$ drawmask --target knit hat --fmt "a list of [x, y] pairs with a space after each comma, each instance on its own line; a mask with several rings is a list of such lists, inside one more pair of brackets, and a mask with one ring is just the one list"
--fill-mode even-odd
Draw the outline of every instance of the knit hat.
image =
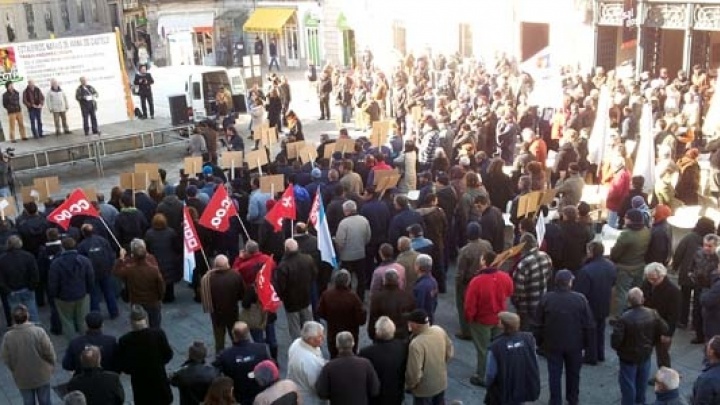
[[666, 205], [662, 204], [658, 204], [655, 208], [654, 215], [654, 221], [657, 222], [663, 221], [673, 214], [672, 213], [671, 208]]
[[645, 201], [643, 197], [641, 196], [634, 196], [631, 200], [631, 207], [637, 209], [645, 205]]
[[474, 221], [473, 221], [469, 223], [468, 222], [466, 233], [468, 241], [469, 240], [476, 240], [480, 238], [481, 234], [481, 228], [480, 224]]
[[627, 211], [626, 216], [627, 220], [632, 224], [643, 224], [644, 220], [643, 215], [641, 211], [637, 209], [631, 209]]
[[207, 349], [204, 343], [199, 341], [195, 341], [189, 348], [188, 353], [188, 359], [196, 361], [201, 362], [205, 360], [207, 355]]
[[279, 379], [279, 371], [276, 365], [273, 361], [269, 360], [264, 360], [255, 366], [252, 372], [248, 373], [248, 378], [255, 379], [258, 384], [262, 387], [266, 387], [270, 385]]
[[197, 195], [197, 187], [194, 185], [189, 185], [186, 190], [186, 195], [189, 197], [196, 197]]
[[139, 322], [147, 319], [148, 315], [144, 308], [141, 305], [135, 304], [131, 306], [130, 318], [131, 322]]
[[93, 311], [88, 313], [85, 317], [85, 323], [89, 329], [100, 329], [103, 324], [103, 317], [101, 313], [97, 311]]

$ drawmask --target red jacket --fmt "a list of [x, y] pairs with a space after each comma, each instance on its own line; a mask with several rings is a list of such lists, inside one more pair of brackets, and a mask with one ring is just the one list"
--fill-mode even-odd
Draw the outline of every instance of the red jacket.
[[272, 258], [269, 256], [260, 252], [258, 252], [244, 259], [238, 256], [233, 264], [232, 269], [238, 272], [246, 285], [254, 285], [256, 276], [259, 271], [265, 263], [269, 261], [272, 262]]
[[497, 325], [499, 321], [498, 316], [499, 313], [506, 310], [506, 304], [507, 300], [513, 293], [514, 288], [512, 279], [508, 274], [503, 271], [496, 269], [483, 269], [480, 273], [471, 280], [466, 291], [464, 308], [466, 320], [473, 323], [478, 323], [484, 325]]
[[631, 176], [627, 169], [623, 168], [619, 173], [615, 173], [609, 187], [606, 202], [606, 209], [613, 211], [620, 211], [624, 201], [630, 190]]

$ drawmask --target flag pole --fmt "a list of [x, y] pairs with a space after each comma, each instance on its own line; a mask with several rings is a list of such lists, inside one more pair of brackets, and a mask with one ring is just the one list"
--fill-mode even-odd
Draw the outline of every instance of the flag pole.
[[204, 247], [201, 246], [200, 250], [204, 260], [207, 266], [208, 270], [208, 271], [212, 270], [212, 269], [209, 263], [207, 256], [205, 252]]
[[246, 242], [251, 239], [248, 231], [245, 225], [239, 215], [240, 214], [236, 214], [236, 216], [239, 221], [245, 235], [247, 239], [246, 238]]
[[102, 216], [98, 216], [98, 217], [103, 224], [106, 229], [112, 238], [115, 243], [116, 243], [118, 247], [122, 249], [122, 247], [120, 243], [108, 225], [105, 220]]

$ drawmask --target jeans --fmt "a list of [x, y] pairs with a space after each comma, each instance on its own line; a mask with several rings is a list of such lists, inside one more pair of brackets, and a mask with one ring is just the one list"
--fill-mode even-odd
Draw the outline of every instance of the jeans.
[[110, 317], [114, 318], [118, 316], [119, 314], [116, 297], [114, 284], [111, 276], [106, 276], [104, 277], [95, 279], [94, 287], [91, 293], [91, 300], [90, 307], [92, 311], [100, 311], [100, 303], [104, 298]]
[[329, 99], [329, 95], [321, 95], [319, 99], [320, 110], [321, 112], [321, 118], [319, 119], [325, 119], [330, 120], [330, 112]]
[[80, 335], [84, 334], [86, 330], [85, 317], [89, 312], [89, 307], [90, 303], [89, 296], [86, 296], [81, 299], [74, 301], [63, 301], [55, 298], [55, 304], [57, 308], [61, 323], [62, 324], [63, 334], [70, 340]]
[[8, 303], [11, 309], [16, 307], [17, 305], [22, 304], [28, 308], [29, 316], [30, 321], [34, 323], [39, 323], [39, 318], [38, 309], [35, 297], [35, 292], [26, 288], [20, 290], [14, 291], [9, 293], [8, 298]]
[[444, 405], [445, 401], [444, 400], [444, 391], [432, 397], [413, 397], [413, 405]]
[[633, 364], [620, 361], [620, 370], [618, 377], [621, 393], [621, 404], [626, 405], [645, 404], [646, 385], [649, 377], [650, 363], [650, 357], [641, 364]]
[[255, 343], [263, 343], [267, 344], [270, 350], [272, 356], [277, 362], [277, 357], [278, 345], [276, 335], [275, 326], [275, 322], [267, 322], [264, 330], [260, 329], [251, 329], [250, 333]]
[[296, 312], [286, 312], [287, 319], [290, 338], [292, 342], [300, 336], [302, 327], [305, 322], [314, 320], [313, 317], [311, 307], [309, 304], [307, 307], [300, 310]]
[[98, 125], [97, 121], [95, 108], [92, 106], [85, 106], [81, 106], [81, 111], [83, 122], [83, 127], [85, 135], [88, 135], [91, 127], [93, 135], [99, 133], [98, 129]]
[[41, 112], [42, 114], [42, 109], [38, 108], [29, 108], [28, 111], [32, 133], [34, 138], [39, 138], [43, 136], [42, 123]]
[[153, 97], [152, 93], [148, 93], [150, 94], [140, 95], [142, 114], [143, 112], [143, 118], [148, 118], [148, 103], [149, 105], [149, 110], [151, 118], [154, 118], [154, 104]]
[[619, 216], [617, 211], [608, 210], [608, 214], [607, 219], [607, 224], [613, 228], [618, 229], [619, 225]]
[[[704, 331], [704, 323], [702, 313], [702, 307], [700, 301], [700, 297], [702, 293], [702, 288], [693, 288], [692, 307], [692, 322], [695, 333], [698, 340], [702, 340], [704, 341], [706, 337]], [[708, 339], [713, 336], [707, 336]]]
[[347, 123], [351, 122], [352, 118], [352, 106], [350, 105], [344, 106], [346, 105], [342, 105], [341, 108], [342, 123]]
[[280, 68], [278, 58], [277, 56], [271, 56], [270, 59], [268, 70], [271, 71], [274, 65], [279, 72]]
[[485, 380], [485, 375], [487, 355], [487, 351], [492, 338], [500, 333], [500, 329], [494, 325], [485, 325], [472, 322], [468, 323], [473, 344], [475, 347], [477, 353], [476, 374], [482, 382]]
[[565, 367], [566, 384], [565, 394], [567, 403], [571, 405], [577, 405], [579, 401], [580, 370], [582, 365], [583, 360], [582, 351], [575, 349], [564, 350], [546, 353], [550, 394], [549, 405], [562, 405], [562, 379], [563, 367]]
[[23, 401], [23, 405], [51, 405], [51, 389], [49, 384], [32, 389], [21, 389], [20, 391]]
[[614, 308], [613, 314], [618, 317], [622, 314], [627, 306], [627, 295], [630, 289], [634, 287], [638, 287], [642, 284], [643, 278], [643, 267], [638, 267], [631, 271], [626, 269], [618, 269], [616, 283], [615, 287]]

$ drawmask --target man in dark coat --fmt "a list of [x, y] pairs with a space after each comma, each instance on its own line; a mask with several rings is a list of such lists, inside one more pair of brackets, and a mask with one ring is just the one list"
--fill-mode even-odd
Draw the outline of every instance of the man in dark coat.
[[219, 354], [224, 348], [226, 330], [232, 339], [232, 330], [239, 317], [238, 302], [243, 300], [245, 285], [241, 276], [231, 269], [227, 256], [219, 255], [215, 257], [213, 269], [204, 275], [201, 281], [201, 295], [204, 312], [210, 312], [215, 342], [215, 352]]
[[285, 254], [273, 274], [273, 281], [278, 297], [282, 300], [288, 320], [288, 327], [291, 339], [298, 339], [303, 324], [307, 321], [313, 320], [311, 308], [311, 293], [314, 282], [317, 276], [317, 269], [312, 257], [299, 251], [297, 241], [288, 238], [285, 242]]
[[[349, 272], [345, 269], [341, 269], [335, 273], [333, 280], [333, 288], [328, 289], [321, 295], [318, 307], [318, 316], [327, 322], [327, 328], [328, 349], [332, 359], [338, 356], [338, 350], [335, 345], [335, 338], [337, 334], [343, 331], [347, 331], [352, 334], [356, 343], [358, 340], [360, 326], [365, 323], [366, 314], [362, 302], [357, 295], [351, 288], [352, 278]], [[357, 350], [356, 346], [353, 351]]]
[[136, 238], [142, 239], [149, 226], [148, 221], [145, 215], [135, 207], [132, 196], [124, 193], [121, 198], [121, 204], [122, 208], [116, 218], [115, 225], [115, 233], [122, 247], [126, 250], [130, 250], [129, 247], [131, 241]]
[[180, 405], [198, 405], [202, 403], [213, 380], [219, 375], [219, 371], [214, 367], [205, 363], [207, 355], [207, 350], [203, 342], [196, 341], [190, 347], [188, 351], [188, 359], [184, 362], [179, 370], [171, 374], [170, 379], [171, 385], [176, 386], [180, 394]]
[[595, 334], [594, 345], [586, 352], [585, 361], [590, 364], [605, 360], [605, 330], [606, 320], [610, 312], [610, 300], [617, 273], [615, 265], [604, 257], [604, 247], [602, 243], [594, 241], [587, 245], [587, 260], [582, 268], [578, 271], [577, 276], [573, 284], [574, 290], [584, 295], [588, 302], [593, 313], [595, 326]]
[[62, 363], [63, 369], [77, 373], [81, 371], [81, 355], [86, 347], [91, 345], [99, 348], [101, 355], [101, 363], [102, 369], [110, 371], [118, 371], [116, 354], [117, 350], [117, 339], [113, 336], [107, 335], [102, 332], [103, 318], [102, 313], [93, 311], [88, 313], [85, 317], [85, 321], [87, 328], [87, 332], [83, 335], [79, 336], [71, 341], [66, 349]]
[[692, 403], [698, 405], [707, 405], [719, 403], [720, 399], [720, 336], [714, 336], [707, 344], [705, 351], [707, 362], [703, 371], [698, 377], [693, 386]]
[[668, 334], [668, 326], [655, 310], [645, 307], [643, 292], [638, 288], [632, 288], [628, 293], [628, 303], [630, 307], [614, 324], [611, 339], [611, 347], [617, 351], [620, 364], [618, 377], [622, 398], [622, 403], [645, 404], [646, 385], [649, 375], [650, 361], [653, 348], [660, 340], [660, 336]]
[[38, 311], [37, 299], [37, 295], [44, 297], [45, 291], [40, 289], [40, 274], [37, 263], [33, 255], [22, 249], [23, 243], [19, 236], [15, 235], [9, 237], [6, 244], [7, 248], [6, 252], [0, 256], [0, 293], [4, 296], [8, 297], [8, 304], [9, 308], [13, 308], [19, 304], [23, 304], [27, 306], [30, 314], [30, 321], [35, 323], [40, 322]]
[[700, 298], [700, 303], [702, 307], [703, 319], [703, 327], [704, 335], [707, 339], [720, 334], [720, 276], [714, 273], [711, 288], [704, 291]]
[[651, 236], [650, 243], [647, 250], [645, 258], [646, 263], [651, 263], [655, 262], [660, 263], [667, 267], [672, 251], [672, 232], [667, 219], [672, 213], [670, 207], [663, 204], [659, 204], [655, 207], [654, 214], [654, 220], [651, 229]]
[[148, 315], [141, 305], [133, 305], [130, 314], [131, 331], [124, 335], [119, 339], [117, 356], [119, 367], [122, 372], [130, 375], [134, 403], [138, 405], [164, 405], [173, 403], [173, 395], [167, 377], [165, 367], [174, 356], [164, 331], [159, 328], [148, 328]]
[[438, 281], [439, 293], [446, 293], [446, 273], [447, 269], [445, 263], [445, 237], [448, 231], [448, 225], [447, 218], [442, 208], [438, 207], [438, 197], [433, 193], [427, 193], [421, 207], [416, 211], [422, 216], [425, 226], [425, 230], [424, 235], [433, 242], [432, 246], [433, 268], [432, 275]]
[[183, 203], [174, 193], [165, 197], [157, 206], [156, 212], [165, 215], [167, 221], [167, 225], [175, 230], [178, 235], [183, 235]]
[[243, 322], [237, 322], [233, 328], [232, 332], [233, 340], [233, 346], [221, 352], [213, 364], [225, 375], [233, 379], [234, 383], [234, 395], [236, 400], [242, 405], [252, 405], [254, 399], [262, 390], [254, 378], [251, 378], [247, 375], [253, 370], [256, 365], [264, 360], [271, 360], [270, 353], [266, 344], [253, 342], [247, 324]]
[[585, 226], [578, 222], [578, 209], [574, 206], [566, 206], [562, 208], [562, 219], [559, 225], [562, 250], [561, 259], [559, 263], [554, 263], [555, 267], [559, 269], [567, 269], [575, 273], [582, 267], [585, 257], [585, 247], [591, 240], [589, 235]]
[[379, 394], [371, 398], [370, 403], [378, 405], [394, 405], [402, 403], [404, 398], [405, 371], [407, 362], [408, 348], [405, 340], [396, 338], [398, 332], [392, 320], [386, 316], [381, 316], [377, 321], [371, 324], [374, 331], [374, 343], [360, 350], [359, 356], [368, 359], [371, 363], [381, 382]]
[[380, 392], [380, 382], [371, 362], [365, 358], [356, 356], [352, 351], [355, 344], [352, 334], [346, 331], [338, 334], [336, 338], [336, 345], [339, 353], [338, 357], [326, 363], [316, 381], [315, 388], [319, 397], [330, 401], [330, 405], [365, 405], [370, 403], [370, 398], [377, 396]]
[[590, 335], [594, 333], [593, 315], [587, 300], [582, 294], [572, 291], [572, 284], [574, 277], [570, 271], [564, 269], [557, 272], [555, 278], [556, 290], [544, 295], [538, 307], [538, 313], [537, 317], [538, 327], [536, 335], [539, 344], [543, 349], [547, 357], [550, 393], [550, 404], [562, 404], [562, 371], [564, 365], [566, 372], [566, 386], [565, 395], [567, 403], [571, 405], [577, 405], [579, 401], [580, 372], [583, 360], [583, 350], [589, 350]]
[[479, 221], [481, 228], [481, 238], [490, 242], [495, 253], [501, 253], [505, 248], [505, 223], [500, 210], [496, 207], [492, 206], [490, 199], [486, 194], [480, 194], [475, 197], [474, 203], [481, 215]]
[[388, 239], [390, 243], [395, 244], [401, 236], [407, 236], [407, 230], [411, 225], [418, 224], [424, 229], [425, 226], [423, 218], [421, 214], [411, 209], [409, 201], [407, 197], [403, 195], [397, 195], [394, 199], [394, 206], [397, 212], [391, 220], [388, 230]]
[[485, 375], [485, 383], [487, 387], [485, 399], [485, 404], [492, 405], [517, 404], [536, 401], [539, 397], [540, 391], [540, 380], [539, 369], [537, 361], [535, 340], [530, 333], [520, 331], [520, 319], [516, 314], [508, 312], [502, 312], [498, 314], [503, 333], [493, 341], [488, 350], [487, 367]]
[[[359, 214], [367, 219], [372, 230], [370, 242], [366, 246], [366, 257], [368, 261], [366, 268], [370, 269], [375, 268], [375, 261], [380, 245], [388, 241], [388, 229], [392, 216], [389, 207], [379, 199], [379, 194], [375, 192], [375, 187], [366, 187], [366, 198], [369, 198], [361, 206], [359, 210]], [[392, 241], [393, 244], [397, 241]]]
[[370, 301], [370, 307], [367, 328], [368, 335], [372, 340], [376, 340], [376, 332], [375, 325], [379, 318], [386, 315], [395, 325], [395, 339], [405, 339], [408, 335], [407, 323], [403, 315], [412, 311], [415, 307], [415, 301], [413, 295], [406, 290], [399, 288], [399, 277], [397, 272], [393, 269], [388, 269], [384, 274], [382, 290], [372, 293]]
[[104, 370], [101, 366], [102, 358], [101, 349], [95, 346], [85, 346], [82, 351], [79, 360], [82, 367], [71, 379], [67, 387], [69, 392], [75, 391], [79, 391], [83, 393], [85, 397], [87, 405], [120, 405], [124, 404], [125, 398], [125, 393], [118, 374], [114, 372]]
[[669, 351], [679, 315], [681, 303], [681, 294], [680, 290], [667, 276], [667, 268], [660, 263], [655, 262], [647, 265], [644, 270], [645, 280], [641, 287], [645, 298], [645, 307], [656, 310], [660, 316], [666, 323], [668, 327], [667, 333], [663, 334], [655, 347], [658, 368], [664, 367], [671, 368], [671, 363]]
[[22, 239], [24, 249], [36, 256], [40, 248], [46, 241], [46, 231], [49, 227], [48, 220], [39, 212], [35, 201], [24, 205], [24, 211], [17, 219], [17, 230]]
[[80, 254], [88, 258], [92, 264], [94, 275], [94, 285], [90, 299], [90, 305], [91, 311], [100, 311], [100, 302], [104, 299], [111, 319], [117, 318], [119, 314], [116, 298], [115, 284], [111, 274], [115, 260], [115, 253], [108, 241], [103, 237], [95, 234], [94, 226], [90, 224], [84, 224], [81, 228], [82, 240], [78, 245], [77, 249]]

